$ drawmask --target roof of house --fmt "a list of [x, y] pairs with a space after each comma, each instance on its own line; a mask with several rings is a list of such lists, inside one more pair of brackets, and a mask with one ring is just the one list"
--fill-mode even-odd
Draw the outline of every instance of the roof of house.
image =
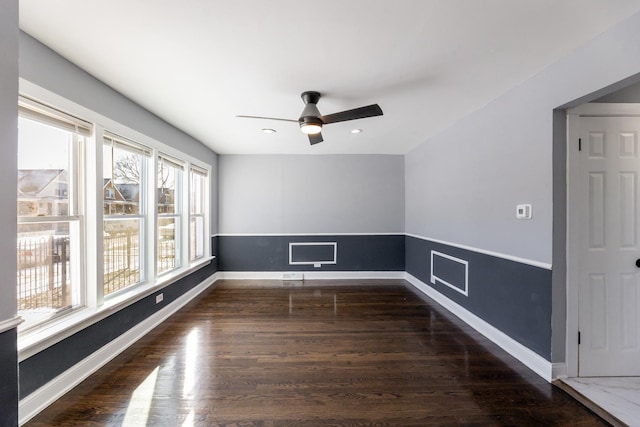
[[18, 169], [18, 195], [37, 195], [54, 180], [64, 172], [64, 169]]

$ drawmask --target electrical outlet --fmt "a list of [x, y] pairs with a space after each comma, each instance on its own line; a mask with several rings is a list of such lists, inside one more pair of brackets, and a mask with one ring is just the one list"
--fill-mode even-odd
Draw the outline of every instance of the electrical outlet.
[[156, 295], [156, 304], [157, 304], [163, 301], [163, 293], [161, 293]]

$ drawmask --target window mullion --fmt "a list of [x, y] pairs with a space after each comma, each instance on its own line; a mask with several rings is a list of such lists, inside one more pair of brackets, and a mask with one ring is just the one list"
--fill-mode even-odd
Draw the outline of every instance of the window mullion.
[[147, 251], [146, 268], [149, 280], [155, 281], [157, 276], [157, 253], [158, 231], [158, 214], [157, 210], [158, 196], [157, 192], [158, 176], [158, 157], [156, 152], [147, 166], [146, 174], [147, 178], [147, 185], [146, 210], [148, 219], [146, 222], [146, 247]]
[[176, 221], [176, 229], [179, 230], [179, 235], [176, 242], [179, 246], [179, 251], [176, 252], [176, 265], [180, 267], [187, 265], [189, 261], [188, 246], [189, 242], [188, 237], [188, 222], [185, 218], [188, 220], [189, 205], [188, 178], [188, 172], [187, 174], [184, 168], [179, 171], [179, 182], [176, 183], [176, 191], [180, 191], [180, 197], [176, 201], [179, 205], [177, 206], [175, 211], [177, 216]]
[[[82, 305], [88, 306], [93, 303], [89, 299], [87, 288], [87, 284], [92, 282], [88, 280], [88, 272], [86, 267], [87, 255], [83, 247], [86, 246], [86, 224], [85, 220], [87, 209], [87, 200], [85, 194], [87, 192], [86, 183], [91, 181], [87, 181], [86, 176], [87, 171], [86, 164], [87, 146], [90, 142], [90, 134], [86, 137], [78, 135], [72, 135], [73, 138], [70, 161], [74, 166], [70, 172], [69, 180], [73, 191], [68, 191], [69, 201], [69, 214], [75, 219], [76, 227], [70, 227], [70, 240], [77, 242], [76, 246], [76, 250], [71, 252], [70, 266], [72, 273], [72, 277], [78, 277], [78, 286], [74, 287], [72, 292], [76, 292], [75, 299], [81, 302]], [[73, 234], [76, 234], [76, 239], [72, 238]], [[90, 127], [91, 131], [94, 132], [93, 127]]]
[[183, 174], [182, 197], [182, 205], [181, 212], [182, 216], [181, 253], [184, 265], [188, 265], [191, 261], [191, 255], [190, 251], [191, 247], [191, 234], [190, 229], [191, 225], [191, 189], [192, 181], [191, 177], [192, 169], [190, 165], [188, 165]]
[[207, 174], [203, 183], [203, 212], [202, 210], [203, 218], [204, 239], [204, 243], [203, 254], [207, 257], [211, 255], [211, 234], [210, 230], [211, 216], [211, 205], [210, 200], [211, 188], [210, 184], [211, 176], [210, 170]]
[[87, 145], [85, 179], [87, 186], [85, 194], [87, 210], [86, 221], [85, 253], [87, 270], [86, 293], [88, 307], [100, 307], [104, 301], [104, 267], [103, 263], [104, 255], [104, 234], [102, 188], [103, 166], [103, 150], [102, 143], [104, 130], [96, 125], [93, 142]]

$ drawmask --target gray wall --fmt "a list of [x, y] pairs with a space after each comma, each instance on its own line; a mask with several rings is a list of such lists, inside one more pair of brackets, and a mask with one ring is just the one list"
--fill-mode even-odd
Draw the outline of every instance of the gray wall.
[[[15, 195], [17, 183], [17, 114], [18, 70], [18, 0], [13, 0], [0, 1], [0, 139], [2, 146], [2, 156], [0, 156], [0, 185], [4, 195]], [[0, 206], [0, 243], [0, 271], [2, 271], [2, 280], [0, 284], [0, 323], [14, 318], [16, 314], [16, 286], [15, 282], [16, 272], [16, 204], [3, 202]], [[0, 330], [0, 425], [5, 426], [18, 425], [18, 373], [17, 350], [17, 329], [13, 328], [5, 331]]]
[[200, 142], [164, 121], [131, 101], [59, 55], [26, 33], [20, 32], [20, 77], [96, 112], [203, 161], [212, 165], [211, 228], [212, 235], [217, 233], [217, 155]]
[[[545, 263], [552, 263], [552, 125], [553, 109], [635, 74], [640, 70], [640, 14], [636, 14], [468, 117], [410, 152], [406, 156], [406, 229], [409, 233], [484, 249]], [[533, 220], [525, 221], [515, 219], [516, 204], [525, 202], [533, 204]]]
[[404, 229], [404, 165], [402, 156], [386, 155], [284, 155], [263, 156], [245, 155], [221, 155], [219, 159], [219, 230], [221, 234], [281, 234], [348, 233], [402, 233]]
[[640, 103], [640, 84], [634, 84], [620, 90], [604, 96], [593, 101], [595, 102], [602, 103]]
[[[552, 334], [552, 310], [551, 271], [545, 269], [423, 239], [407, 236], [405, 250], [405, 270], [410, 274], [494, 327], [551, 362]], [[458, 262], [451, 262], [439, 256], [434, 257], [436, 263], [433, 272], [456, 288], [468, 290], [466, 296], [438, 280], [431, 281], [432, 268], [430, 255], [432, 251], [454, 257], [468, 263], [468, 269]]]
[[[406, 178], [406, 232], [418, 236], [460, 244], [547, 263], [551, 263], [551, 189], [552, 185], [551, 148], [551, 105], [547, 108], [545, 99], [538, 94], [541, 89], [526, 90], [520, 87], [496, 101], [408, 153], [405, 158]], [[533, 210], [533, 219], [524, 221], [516, 219], [516, 206], [520, 203], [531, 203]]]
[[[549, 288], [552, 296], [551, 319], [551, 361], [560, 362], [565, 360], [566, 326], [565, 241], [566, 183], [563, 177], [566, 172], [562, 112], [554, 109], [588, 102], [637, 82], [640, 68], [640, 14], [636, 14], [588, 43], [439, 135], [424, 143], [405, 156], [406, 189], [406, 232], [521, 258], [554, 265], [551, 283], [539, 282], [542, 290]], [[534, 219], [527, 221], [515, 219], [515, 208], [518, 203], [532, 203]], [[497, 283], [493, 286], [509, 287], [510, 283]], [[407, 259], [415, 256], [407, 249]]]
[[[0, 156], [0, 184], [3, 189], [2, 193], [6, 195], [15, 195], [17, 184], [17, 116], [18, 68], [18, 1], [1, 1], [0, 6], [0, 141], [2, 141], [2, 156]], [[0, 321], [12, 318], [16, 315], [16, 294], [15, 281], [17, 256], [15, 246], [11, 244], [2, 244], [0, 248], [0, 270], [4, 279], [0, 284], [2, 298], [0, 298]], [[0, 241], [7, 243], [16, 242], [16, 205], [11, 203], [1, 203], [0, 208]]]

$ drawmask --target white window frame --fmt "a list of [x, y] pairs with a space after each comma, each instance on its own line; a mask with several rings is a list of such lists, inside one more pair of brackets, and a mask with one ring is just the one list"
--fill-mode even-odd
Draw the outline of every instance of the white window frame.
[[[210, 254], [210, 222], [211, 214], [208, 193], [211, 187], [211, 166], [164, 143], [20, 78], [20, 91], [42, 102], [82, 118], [93, 125], [92, 135], [85, 137], [85, 149], [79, 155], [81, 166], [79, 184], [81, 196], [78, 200], [84, 228], [82, 257], [85, 299], [85, 307], [32, 329], [18, 328], [18, 359], [22, 361], [58, 342], [124, 308], [152, 294], [210, 263], [214, 257], [207, 255], [192, 262], [189, 257], [188, 222], [183, 218], [189, 218], [189, 179], [182, 178], [182, 227], [181, 258], [183, 262], [180, 267], [159, 276], [155, 269], [155, 242], [157, 225], [156, 208], [156, 172], [158, 152], [183, 162], [186, 172], [193, 165], [207, 171], [206, 191], [207, 195], [204, 229], [204, 254]], [[104, 218], [103, 211], [103, 177], [102, 162], [103, 138], [106, 128], [110, 132], [146, 146], [152, 149], [149, 168], [151, 179], [147, 179], [147, 195], [146, 199], [148, 220], [146, 226], [146, 282], [104, 299], [102, 294], [103, 284], [103, 242], [102, 238]]]
[[202, 218], [203, 230], [207, 230], [206, 226], [207, 218], [205, 214], [207, 209], [204, 209], [205, 212], [198, 213], [194, 213], [192, 207], [193, 200], [191, 198], [193, 189], [191, 187], [193, 181], [192, 176], [197, 175], [204, 178], [201, 198], [202, 196], [201, 204], [203, 207], [210, 206], [209, 199], [209, 171], [196, 165], [191, 164], [189, 170], [188, 183], [189, 187], [188, 198], [188, 207], [189, 217], [187, 223], [189, 241], [188, 242], [188, 256], [189, 262], [194, 262], [205, 257], [206, 257], [208, 245], [209, 236], [203, 232], [204, 236], [203, 247], [203, 253], [198, 256], [197, 252], [193, 255], [190, 248], [195, 247], [191, 241], [191, 222], [192, 218]]
[[[156, 271], [158, 275], [164, 275], [180, 268], [183, 264], [183, 260], [188, 259], [184, 254], [185, 247], [183, 238], [185, 230], [184, 218], [188, 216], [188, 212], [185, 216], [185, 208], [189, 208], [184, 204], [184, 197], [186, 185], [185, 180], [185, 167], [183, 162], [163, 153], [157, 153], [156, 168], [162, 162], [175, 169], [174, 181], [174, 213], [158, 213], [159, 200], [156, 200], [155, 210], [156, 218], [156, 254], [160, 253], [159, 247], [162, 237], [159, 228], [160, 219], [169, 218], [173, 218], [175, 223], [174, 236], [174, 267], [160, 272], [159, 267], [158, 256], [156, 256]], [[156, 197], [158, 196], [157, 185], [157, 180], [161, 171], [156, 171]]]
[[60, 317], [64, 316], [86, 307], [86, 278], [84, 266], [85, 262], [83, 251], [85, 230], [84, 215], [84, 189], [83, 184], [84, 168], [81, 160], [87, 137], [91, 135], [93, 126], [88, 122], [28, 97], [20, 96], [18, 103], [19, 114], [21, 118], [41, 123], [70, 133], [72, 138], [70, 145], [70, 154], [68, 176], [67, 194], [68, 200], [67, 215], [61, 216], [57, 215], [41, 217], [37, 216], [17, 216], [17, 225], [23, 225], [43, 223], [51, 224], [62, 223], [69, 223], [70, 243], [69, 247], [70, 251], [69, 273], [73, 282], [71, 283], [72, 301], [71, 309], [58, 313], [43, 321], [25, 322], [20, 328], [27, 330], [55, 321]]
[[[112, 149], [118, 149], [139, 155], [142, 159], [140, 174], [141, 174], [139, 193], [140, 194], [138, 214], [104, 215], [104, 209], [100, 209], [103, 215], [103, 228], [105, 221], [130, 220], [137, 220], [139, 223], [139, 254], [140, 258], [139, 273], [139, 281], [129, 285], [106, 296], [104, 294], [104, 273], [98, 279], [102, 284], [97, 291], [98, 303], [102, 303], [105, 298], [115, 298], [119, 294], [128, 292], [134, 287], [142, 285], [148, 282], [149, 270], [146, 260], [149, 252], [148, 245], [148, 233], [149, 211], [148, 206], [149, 170], [152, 169], [149, 164], [153, 158], [153, 153], [151, 148], [137, 142], [120, 136], [107, 130], [103, 130], [103, 149], [110, 144]], [[102, 251], [103, 263], [104, 265], [104, 245], [101, 245]], [[102, 170], [102, 175], [104, 178], [104, 170]], [[104, 227], [102, 235], [104, 240]], [[112, 176], [112, 184], [115, 185]]]

